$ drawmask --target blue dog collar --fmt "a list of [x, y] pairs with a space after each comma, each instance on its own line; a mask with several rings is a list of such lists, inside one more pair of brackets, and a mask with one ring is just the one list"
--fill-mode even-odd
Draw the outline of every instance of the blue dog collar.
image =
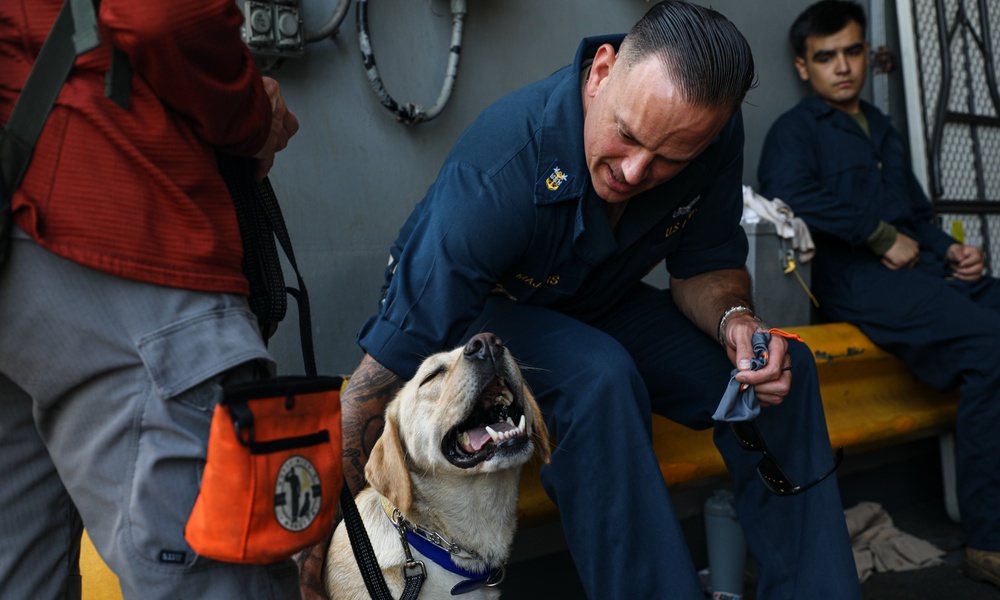
[[[439, 534], [425, 530], [408, 522], [384, 495], [381, 499], [384, 512], [398, 532], [401, 526], [405, 536], [406, 543], [426, 558], [443, 568], [465, 579], [452, 588], [451, 595], [459, 595], [471, 592], [486, 586], [496, 586], [504, 579], [505, 569], [503, 565], [483, 573], [476, 573], [458, 566], [452, 559], [453, 556], [462, 553], [463, 549], [452, 544], [449, 549], [439, 545], [447, 542]], [[463, 551], [471, 554], [470, 558], [483, 560], [470, 551]], [[428, 536], [435, 536], [436, 541]], [[404, 550], [409, 553], [404, 543]]]

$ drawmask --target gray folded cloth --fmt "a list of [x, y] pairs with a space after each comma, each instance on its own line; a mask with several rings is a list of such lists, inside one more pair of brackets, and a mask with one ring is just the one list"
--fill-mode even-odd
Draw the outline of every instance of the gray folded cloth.
[[[731, 378], [724, 394], [713, 416], [713, 420], [728, 422], [753, 420], [760, 414], [760, 407], [752, 386], [744, 386], [734, 378], [740, 369], [734, 368], [731, 373]], [[751, 360], [750, 370], [757, 370], [767, 364], [767, 349], [772, 335], [766, 331], [756, 331], [752, 337], [752, 343], [755, 355]]]
[[946, 553], [931, 543], [899, 530], [894, 526], [891, 518], [879, 503], [872, 502], [862, 502], [844, 511], [850, 536], [859, 580], [863, 582], [876, 573], [914, 570], [944, 564], [942, 558]]

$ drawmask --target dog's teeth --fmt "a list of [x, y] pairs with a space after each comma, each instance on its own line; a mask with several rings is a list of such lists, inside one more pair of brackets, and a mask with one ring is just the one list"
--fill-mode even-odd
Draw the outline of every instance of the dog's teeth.
[[519, 430], [522, 434], [526, 432], [526, 423], [525, 416], [522, 414], [519, 421], [518, 428]]
[[463, 432], [461, 437], [460, 442], [463, 448], [467, 449], [471, 447], [471, 442], [470, 437], [467, 431]]
[[508, 416], [506, 420], [507, 423], [512, 426], [515, 426], [514, 422], [512, 421], [511, 417]]
[[490, 436], [494, 443], [498, 442], [500, 438], [499, 434], [490, 427], [488, 426], [484, 428]]

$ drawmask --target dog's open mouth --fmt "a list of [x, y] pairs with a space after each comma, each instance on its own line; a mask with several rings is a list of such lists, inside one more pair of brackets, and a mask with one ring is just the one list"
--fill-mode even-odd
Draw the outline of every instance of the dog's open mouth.
[[503, 379], [495, 378], [481, 392], [469, 417], [449, 432], [443, 442], [443, 451], [448, 461], [460, 468], [469, 468], [487, 460], [499, 453], [515, 452], [523, 448], [529, 440], [523, 408], [519, 398], [515, 397]]

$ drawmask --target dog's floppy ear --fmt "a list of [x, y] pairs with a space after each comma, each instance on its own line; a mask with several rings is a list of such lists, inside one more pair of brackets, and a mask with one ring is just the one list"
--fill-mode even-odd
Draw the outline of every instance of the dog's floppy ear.
[[398, 426], [393, 414], [387, 414], [384, 430], [374, 446], [370, 457], [366, 465], [365, 474], [369, 483], [392, 503], [404, 514], [408, 513], [412, 504], [412, 485], [399, 435]]
[[548, 432], [542, 415], [539, 407], [527, 385], [523, 385], [523, 392], [526, 399], [526, 404], [530, 409], [532, 413], [534, 427], [537, 437], [535, 441], [537, 446], [537, 451], [544, 464], [550, 463], [551, 457], [551, 450]]

